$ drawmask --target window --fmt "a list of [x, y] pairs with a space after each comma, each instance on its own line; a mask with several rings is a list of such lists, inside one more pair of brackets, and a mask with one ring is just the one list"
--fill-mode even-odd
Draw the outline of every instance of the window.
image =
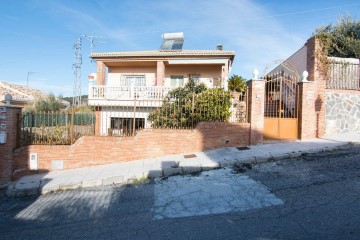
[[[111, 120], [111, 125], [112, 135], [130, 135], [134, 132], [133, 131], [134, 118], [120, 118], [112, 117]], [[135, 130], [143, 129], [145, 125], [145, 119], [143, 118], [135, 118]]]
[[133, 75], [129, 76], [129, 75], [121, 78], [120, 83], [121, 86], [145, 86], [146, 84], [146, 79], [144, 75]]
[[189, 74], [189, 80], [192, 79], [194, 80], [195, 84], [200, 84], [200, 74]]
[[171, 87], [176, 87], [183, 86], [184, 84], [184, 77], [179, 75], [180, 76], [171, 76]]

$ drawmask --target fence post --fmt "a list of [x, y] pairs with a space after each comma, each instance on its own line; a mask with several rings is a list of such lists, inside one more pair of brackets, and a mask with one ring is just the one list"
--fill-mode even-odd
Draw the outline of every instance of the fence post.
[[134, 110], [133, 125], [133, 134], [132, 134], [134, 138], [135, 136], [135, 130], [136, 116], [136, 98], [134, 98]]
[[195, 95], [193, 92], [192, 97], [192, 130], [194, 127], [194, 99]]
[[74, 108], [72, 108], [71, 113], [70, 129], [70, 137], [69, 135], [70, 139], [70, 143], [72, 146], [73, 142], [73, 140], [74, 128], [73, 130], [74, 124], [73, 126], [74, 118]]

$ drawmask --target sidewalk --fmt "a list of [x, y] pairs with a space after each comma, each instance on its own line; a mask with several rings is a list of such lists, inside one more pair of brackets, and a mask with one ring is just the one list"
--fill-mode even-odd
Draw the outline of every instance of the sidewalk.
[[259, 163], [272, 160], [297, 157], [304, 153], [313, 153], [323, 151], [329, 151], [347, 147], [353, 144], [360, 145], [360, 133], [345, 134], [308, 140], [249, 146], [248, 149], [231, 147], [212, 150], [201, 152], [196, 152], [180, 155], [176, 155], [126, 162], [77, 169], [57, 171], [41, 174], [32, 175], [23, 177], [9, 186], [7, 190], [7, 196], [21, 196], [39, 194], [44, 194], [61, 190], [65, 190], [74, 189], [82, 187], [92, 187], [115, 184], [124, 184], [144, 178], [149, 178], [162, 177], [208, 170], [229, 166], [236, 163]]

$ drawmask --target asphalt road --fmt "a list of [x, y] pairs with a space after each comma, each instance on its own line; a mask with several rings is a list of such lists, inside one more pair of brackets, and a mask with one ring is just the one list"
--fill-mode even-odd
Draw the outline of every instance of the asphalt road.
[[[119, 187], [106, 187], [63, 192], [34, 197], [15, 199], [9, 199], [0, 194], [0, 239], [259, 239], [360, 239], [360, 147], [329, 153], [322, 153], [304, 156], [294, 159], [272, 162], [251, 166], [239, 166], [223, 181], [228, 183], [242, 185], [243, 189], [252, 190], [256, 204], [250, 199], [246, 206], [255, 206], [251, 208], [242, 208], [236, 205], [245, 195], [240, 194], [241, 188], [231, 188], [224, 190], [218, 183], [216, 188], [205, 186], [212, 194], [208, 194], [212, 201], [215, 196], [226, 199], [233, 189], [238, 199], [232, 197], [233, 205], [223, 208], [223, 202], [216, 199], [211, 207], [216, 208], [216, 202], [222, 211], [214, 211], [196, 213], [198, 197], [192, 199], [182, 197], [201, 192], [201, 188], [195, 188], [194, 192], [181, 192], [185, 184], [188, 188], [196, 180], [203, 179], [198, 176], [184, 177], [184, 182], [179, 177], [171, 178], [142, 185]], [[184, 201], [189, 201], [195, 206], [190, 210], [186, 208], [168, 206], [167, 200], [170, 195], [177, 196]], [[160, 210], [169, 207], [175, 211], [188, 211], [189, 214], [183, 216], [174, 212], [173, 216], [164, 214], [160, 219], [155, 216]], [[200, 184], [214, 184], [213, 179]], [[159, 209], [159, 199], [165, 201]], [[264, 194], [255, 199], [259, 191]], [[238, 179], [245, 179], [250, 186]], [[263, 195], [270, 201], [265, 203]], [[178, 185], [166, 185], [171, 182]], [[216, 175], [221, 184], [221, 177]]]

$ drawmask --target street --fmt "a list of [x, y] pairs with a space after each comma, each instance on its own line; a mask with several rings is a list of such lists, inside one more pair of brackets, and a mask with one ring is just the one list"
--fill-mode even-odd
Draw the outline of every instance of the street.
[[9, 199], [1, 192], [0, 201], [0, 239], [7, 239], [259, 239], [360, 239], [360, 147], [352, 147], [347, 149], [301, 156], [297, 158], [252, 165], [239, 165], [231, 169], [221, 169], [185, 176], [176, 176], [130, 186], [114, 186], [75, 190], [24, 198]]

